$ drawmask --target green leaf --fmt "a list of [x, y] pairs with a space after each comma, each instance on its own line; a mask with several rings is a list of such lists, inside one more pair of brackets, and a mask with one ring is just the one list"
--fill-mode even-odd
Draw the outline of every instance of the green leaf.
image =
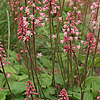
[[96, 59], [95, 57], [95, 61], [94, 65], [98, 67], [99, 65], [100, 67], [100, 58], [98, 56]]
[[100, 85], [99, 87], [98, 84], [95, 82], [93, 82], [92, 85], [92, 91], [93, 97], [96, 97], [98, 94], [99, 89]]
[[50, 75], [46, 74], [41, 74], [39, 77], [40, 82], [42, 87], [45, 88], [50, 86], [51, 84], [51, 80], [52, 80]]
[[0, 100], [5, 100], [6, 98], [5, 94], [1, 94], [0, 92]]
[[87, 92], [84, 94], [84, 100], [93, 100], [93, 95], [91, 93]]
[[1, 94], [9, 95], [10, 94], [9, 89], [2, 89], [4, 90], [0, 91], [0, 95]]
[[0, 73], [0, 87], [4, 87], [3, 86], [5, 82], [5, 79], [4, 74]]
[[14, 67], [17, 71], [19, 73], [27, 74], [28, 71], [27, 70], [25, 66], [23, 65], [15, 65]]
[[16, 80], [20, 81], [24, 80], [28, 78], [28, 75], [22, 74], [24, 75], [19, 75], [13, 74], [13, 76], [14, 76]]
[[56, 88], [52, 87], [47, 87], [49, 88], [43, 89], [43, 90], [45, 94], [46, 97], [51, 100], [57, 100], [57, 98], [51, 95], [55, 94], [55, 92]]
[[24, 97], [23, 96], [19, 96], [15, 98], [13, 99], [15, 100], [24, 100]]
[[51, 68], [51, 63], [49, 59], [44, 56], [42, 56], [41, 59], [40, 59], [44, 66], [48, 68]]
[[70, 97], [72, 97], [72, 92], [73, 94], [73, 96], [75, 100], [80, 100], [81, 98], [81, 92], [80, 87], [78, 87], [74, 86], [73, 88], [73, 93], [71, 88], [69, 88], [68, 95]]
[[92, 77], [88, 77], [86, 80], [86, 85], [90, 85], [91, 83], [95, 81], [96, 83], [98, 80], [98, 76], [90, 76]]
[[10, 87], [13, 93], [15, 94], [19, 94], [23, 92], [24, 90], [25, 92], [26, 86], [26, 82], [10, 82]]
[[4, 67], [4, 69], [6, 73], [9, 72], [17, 73], [17, 72], [14, 67], [13, 67], [9, 65], [6, 67]]
[[63, 85], [64, 83], [63, 79], [61, 75], [55, 75], [55, 80], [57, 84]]
[[48, 90], [50, 94], [55, 94], [55, 92], [56, 88], [54, 87], [48, 87]]

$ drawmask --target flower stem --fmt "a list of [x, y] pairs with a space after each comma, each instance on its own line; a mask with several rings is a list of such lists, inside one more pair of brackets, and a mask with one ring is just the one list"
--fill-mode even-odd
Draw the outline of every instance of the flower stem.
[[49, 20], [50, 24], [49, 22], [50, 30], [50, 38], [51, 46], [51, 50], [52, 62], [52, 86], [55, 86], [55, 82], [54, 71], [54, 65], [55, 67], [54, 63], [56, 63], [54, 61], [55, 57], [53, 51], [52, 38], [52, 30], [51, 32], [52, 28], [52, 17], [51, 13], [52, 9], [52, 3], [51, 5], [52, 0], [50, 0], [50, 5], [49, 16]]
[[[89, 54], [90, 48], [90, 43], [89, 41], [89, 46], [86, 58], [85, 64], [85, 68], [84, 81], [84, 87], [85, 89], [85, 84], [87, 72], [87, 66]], [[84, 92], [82, 92], [81, 96], [81, 100], [83, 100], [84, 96]]]
[[7, 85], [11, 95], [12, 99], [14, 100], [14, 97], [10, 88], [9, 82], [8, 82], [6, 74], [4, 68], [3, 63], [1, 57], [0, 58], [1, 65], [2, 67], [3, 73], [5, 77]]
[[[90, 65], [90, 69], [92, 66], [92, 73], [91, 74], [93, 75], [94, 64], [96, 53], [96, 52], [98, 45], [100, 34], [100, 30], [99, 28], [98, 35], [96, 43], [95, 51], [93, 55], [91, 67]], [[99, 26], [100, 28], [100, 25]]]
[[[33, 29], [33, 56], [35, 68], [37, 69], [36, 62], [36, 53], [35, 40], [35, 33], [34, 35], [35, 29], [35, 20], [33, 18], [33, 27], [32, 25]], [[34, 14], [35, 7], [33, 7], [33, 17], [35, 13]], [[33, 0], [33, 3], [35, 3], [35, 0]], [[37, 70], [36, 69], [36, 71], [37, 71]]]
[[87, 0], [86, 6], [85, 9], [85, 13], [83, 23], [82, 33], [82, 37], [84, 37], [84, 30], [86, 17], [87, 13], [89, 0]]
[[[46, 100], [45, 96], [40, 83], [36, 69], [33, 61], [32, 58], [31, 54], [28, 48], [27, 46], [27, 49], [30, 57], [31, 65], [32, 63], [31, 69], [32, 73], [33, 73], [33, 69], [34, 70], [36, 77], [38, 85], [38, 86], [40, 89], [44, 97], [44, 100]], [[35, 76], [32, 74], [32, 78], [33, 77]]]

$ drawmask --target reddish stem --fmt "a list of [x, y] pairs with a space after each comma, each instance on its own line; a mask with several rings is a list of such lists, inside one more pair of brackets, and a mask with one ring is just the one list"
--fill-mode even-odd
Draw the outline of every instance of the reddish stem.
[[6, 75], [2, 61], [1, 56], [0, 59], [1, 64], [3, 72], [3, 73], [5, 77], [7, 85], [11, 95], [12, 99], [14, 100], [14, 97], [10, 88], [10, 86]]

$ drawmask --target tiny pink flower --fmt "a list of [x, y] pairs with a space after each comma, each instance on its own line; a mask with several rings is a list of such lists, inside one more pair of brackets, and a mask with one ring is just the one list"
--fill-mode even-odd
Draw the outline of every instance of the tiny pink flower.
[[57, 38], [56, 35], [52, 35], [52, 38], [55, 39]]
[[100, 99], [99, 95], [97, 98], [98, 99]]
[[35, 3], [33, 3], [33, 7], [35, 7]]
[[32, 21], [34, 19], [34, 15], [30, 15], [30, 17], [29, 17]]
[[78, 44], [77, 49], [80, 49], [80, 45], [79, 46]]
[[64, 44], [64, 40], [60, 40], [60, 43], [63, 44]]
[[23, 7], [20, 7], [20, 11], [24, 10], [23, 9]]
[[12, 76], [9, 74], [7, 74], [7, 78], [10, 78]]

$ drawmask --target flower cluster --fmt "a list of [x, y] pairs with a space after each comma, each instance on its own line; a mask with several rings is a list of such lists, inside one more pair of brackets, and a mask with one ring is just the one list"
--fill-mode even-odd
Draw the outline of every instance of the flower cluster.
[[31, 80], [27, 81], [27, 85], [26, 89], [27, 87], [26, 91], [28, 91], [24, 94], [29, 97], [24, 99], [24, 100], [28, 100], [32, 98], [32, 100], [35, 99], [33, 100], [38, 100], [37, 96], [36, 98], [33, 98], [33, 95], [37, 95], [36, 96], [39, 94], [35, 92], [36, 90], [33, 85], [34, 84], [29, 81]]
[[[36, 2], [35, 3], [30, 0], [28, 0], [25, 5], [25, 7], [20, 7], [19, 10], [20, 8], [20, 13], [18, 19], [19, 23], [18, 28], [18, 34], [17, 34], [19, 39], [22, 40], [23, 38], [23, 41], [27, 41], [27, 43], [30, 39], [31, 41], [31, 37], [34, 33], [34, 36], [36, 34], [35, 29], [37, 26], [42, 27], [44, 27], [45, 23], [46, 22], [41, 21], [45, 19], [46, 21], [48, 20], [46, 19], [45, 18], [45, 13], [43, 13], [43, 8], [39, 5], [43, 4], [38, 0], [36, 0]], [[25, 15], [26, 13], [26, 17]]]
[[79, 9], [79, 6], [82, 6], [82, 0], [68, 0], [70, 1], [69, 6], [73, 7], [71, 6], [73, 6], [74, 9], [77, 10], [77, 6], [76, 8], [77, 4]]
[[[57, 6], [56, 2], [57, 4], [57, 0], [51, 0], [51, 3], [52, 9], [50, 13], [53, 14], [57, 14], [57, 9], [59, 9], [59, 6]], [[45, 4], [43, 9], [44, 11], [49, 10], [50, 2], [50, 0], [44, 0], [43, 3]]]
[[26, 20], [26, 16], [25, 18], [21, 12], [19, 15], [19, 22], [18, 31], [17, 36], [18, 34], [18, 39], [22, 40], [23, 39], [25, 41], [29, 41], [32, 34], [28, 27], [29, 25], [29, 24]]
[[91, 9], [93, 13], [94, 11], [94, 10], [98, 8], [99, 6], [100, 8], [100, 1], [100, 0], [99, 1], [99, 2], [97, 1], [98, 2], [93, 2], [91, 6]]
[[[53, 16], [54, 13], [56, 16], [56, 20], [57, 22], [62, 21], [62, 17], [60, 15], [59, 10], [60, 8], [57, 4], [57, 0], [51, 0], [51, 7], [52, 5], [51, 9], [52, 8], [50, 12]], [[45, 0], [43, 1], [44, 5], [43, 10], [45, 11], [49, 11], [50, 5], [50, 0]], [[47, 17], [46, 19], [48, 19], [48, 14]]]
[[[87, 42], [85, 42], [85, 45], [89, 48], [89, 52], [92, 53], [92, 50], [94, 52], [96, 47], [97, 39], [96, 40], [93, 34], [94, 33], [89, 33], [87, 37]], [[99, 46], [100, 45], [98, 45], [96, 50], [97, 52], [98, 54], [100, 49]], [[85, 51], [86, 51], [86, 49], [82, 49]]]
[[67, 94], [67, 91], [64, 89], [66, 88], [62, 89], [59, 96], [61, 97], [57, 100], [69, 100], [69, 98]]
[[21, 1], [22, 2], [24, 2], [24, 0], [11, 0], [11, 1], [7, 3], [10, 5], [11, 11], [10, 15], [13, 19], [14, 17], [14, 20], [16, 20], [18, 15], [19, 15], [19, 9], [20, 11], [24, 8], [22, 7], [20, 8]]
[[75, 14], [74, 14], [76, 18], [77, 22], [77, 24], [82, 23], [82, 16], [80, 8], [81, 8], [82, 4], [82, 0], [68, 0], [70, 1], [69, 6], [73, 7], [73, 11], [75, 11]]
[[11, 11], [10, 16], [12, 16], [13, 18], [14, 14], [17, 15], [18, 14], [17, 10], [17, 6], [15, 6], [19, 4], [19, 1], [17, 0], [15, 3], [15, 0], [11, 0], [11, 1], [7, 3], [10, 5]]
[[93, 29], [96, 29], [98, 20], [97, 16], [98, 18], [98, 13], [100, 6], [100, 0], [96, 2], [93, 2], [90, 8], [92, 10], [91, 15], [92, 15], [91, 22], [94, 26], [93, 25]]
[[[63, 29], [64, 35], [64, 40], [61, 40], [62, 43], [65, 43], [64, 51], [66, 52], [67, 51], [70, 49], [70, 43], [69, 45], [70, 41], [77, 41], [78, 39], [79, 34], [80, 34], [76, 26], [80, 23], [77, 23], [75, 20], [74, 11], [72, 12], [69, 11], [68, 14], [68, 16], [67, 16], [65, 24]], [[72, 46], [73, 50], [75, 50], [75, 46]], [[80, 47], [78, 44], [77, 49], [80, 49]]]
[[[4, 67], [5, 66], [9, 66], [7, 65], [11, 63], [6, 60], [6, 56], [5, 51], [2, 44], [1, 43], [0, 41], [0, 57], [2, 61]], [[1, 66], [1, 62], [0, 60], [0, 64]]]

